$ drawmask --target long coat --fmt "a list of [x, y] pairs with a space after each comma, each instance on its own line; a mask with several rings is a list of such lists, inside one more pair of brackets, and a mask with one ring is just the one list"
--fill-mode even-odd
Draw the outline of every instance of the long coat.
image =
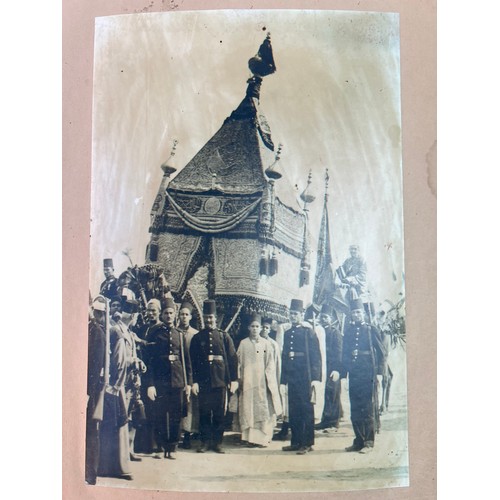
[[104, 387], [104, 374], [105, 358], [106, 354], [105, 349], [106, 340], [104, 331], [102, 326], [94, 320], [89, 321], [88, 340], [88, 357], [87, 380], [87, 395], [89, 396], [88, 405], [88, 415], [95, 420], [102, 420], [102, 405], [98, 406], [98, 402]]
[[383, 373], [386, 355], [379, 330], [374, 326], [363, 322], [357, 323], [350, 321], [344, 331], [341, 378], [345, 378], [349, 373], [349, 395], [351, 411], [351, 420], [355, 434], [355, 440], [354, 445], [360, 447], [368, 445], [373, 447], [375, 426], [377, 415], [377, 381], [376, 376]]
[[280, 415], [282, 411], [276, 373], [276, 363], [273, 346], [270, 341], [260, 338], [254, 341], [247, 337], [241, 341], [237, 352], [239, 364], [239, 377], [240, 381], [239, 388], [240, 393], [238, 409], [239, 420], [241, 429], [252, 428], [259, 428], [275, 415]]
[[[193, 394], [191, 394], [187, 407], [187, 412], [186, 416], [182, 418], [181, 425], [181, 429], [186, 432], [195, 433], [199, 431], [199, 416], [198, 397]], [[184, 334], [186, 341], [188, 351], [190, 348], [191, 342], [193, 338], [199, 331], [190, 326], [185, 330], [180, 329]]]
[[98, 474], [102, 476], [109, 476], [118, 477], [129, 474], [129, 453], [128, 410], [125, 389], [128, 369], [131, 363], [130, 351], [123, 333], [126, 327], [119, 323], [112, 326], [110, 330], [110, 353], [109, 382], [106, 389], [103, 421], [100, 431], [101, 444]]
[[285, 332], [283, 346], [281, 384], [288, 384], [288, 404], [290, 428], [292, 432], [291, 445], [299, 447], [308, 447], [314, 445], [314, 407], [311, 401], [311, 381], [321, 381], [322, 375], [322, 365], [320, 348], [318, 339], [312, 328], [302, 325], [293, 325]]

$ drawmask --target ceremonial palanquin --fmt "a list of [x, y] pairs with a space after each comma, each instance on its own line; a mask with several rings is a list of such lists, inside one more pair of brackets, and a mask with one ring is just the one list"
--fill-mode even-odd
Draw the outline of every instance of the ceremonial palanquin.
[[281, 322], [287, 320], [287, 309], [291, 299], [297, 296], [300, 288], [308, 281], [309, 265], [306, 211], [295, 210], [280, 201], [275, 192], [274, 185], [281, 176], [274, 167], [279, 158], [280, 146], [275, 150], [268, 124], [259, 107], [260, 88], [264, 77], [276, 71], [269, 34], [256, 55], [248, 61], [253, 76], [249, 79], [245, 97], [214, 135], [174, 178], [170, 176], [177, 170], [166, 163], [162, 166], [164, 174], [151, 214], [150, 241], [146, 253], [146, 262], [161, 265], [175, 300], [190, 300], [200, 313], [200, 305], [205, 298], [214, 298], [217, 303], [219, 320], [223, 328], [238, 327], [240, 314], [257, 311]]

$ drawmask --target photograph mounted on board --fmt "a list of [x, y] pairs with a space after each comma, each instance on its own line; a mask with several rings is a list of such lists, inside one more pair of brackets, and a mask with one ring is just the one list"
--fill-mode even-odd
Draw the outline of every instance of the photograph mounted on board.
[[279, 10], [222, 10], [121, 15], [96, 18], [95, 28], [86, 449], [84, 481], [90, 485], [172, 491], [291, 492], [359, 490], [409, 485], [400, 84], [399, 19], [395, 13]]

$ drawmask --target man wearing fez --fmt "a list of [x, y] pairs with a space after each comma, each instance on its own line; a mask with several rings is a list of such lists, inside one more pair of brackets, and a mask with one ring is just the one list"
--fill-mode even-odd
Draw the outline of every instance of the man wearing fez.
[[179, 440], [183, 403], [183, 391], [189, 400], [192, 382], [192, 374], [190, 357], [185, 336], [174, 325], [176, 314], [175, 304], [172, 298], [167, 298], [164, 302], [163, 312], [162, 316], [164, 323], [161, 327], [154, 330], [148, 340], [147, 350], [148, 370], [145, 377], [146, 381], [148, 398], [153, 402], [153, 424], [157, 443], [164, 449], [164, 458], [173, 459], [172, 453], [176, 451], [176, 446]]
[[135, 301], [126, 301], [122, 308], [121, 318], [110, 327], [110, 355], [109, 378], [105, 391], [105, 404], [103, 421], [100, 434], [101, 442], [98, 474], [102, 476], [123, 478], [129, 480], [133, 479], [129, 469], [129, 461], [133, 456], [133, 440], [135, 436], [134, 428], [129, 427], [129, 414], [133, 393], [135, 377], [133, 376], [139, 362], [135, 353], [135, 344], [130, 329], [136, 322], [139, 308], [139, 304]]
[[342, 417], [340, 373], [342, 368], [342, 344], [343, 340], [338, 323], [333, 321], [334, 311], [332, 306], [325, 303], [322, 307], [319, 319], [325, 333], [326, 367], [326, 379], [323, 414], [320, 423], [316, 425], [316, 429], [338, 428], [340, 419]]
[[203, 315], [205, 326], [201, 331], [192, 338], [190, 349], [191, 359], [193, 370], [193, 394], [198, 396], [200, 420], [201, 443], [198, 452], [203, 453], [210, 449], [218, 453], [225, 453], [221, 447], [225, 422], [224, 418], [227, 386], [233, 395], [238, 389], [237, 357], [232, 339], [227, 333], [217, 328], [216, 307], [215, 300], [206, 300], [203, 305]]
[[136, 335], [132, 330], [136, 324], [140, 307], [139, 303], [134, 300], [126, 300], [122, 308], [121, 319], [112, 326], [111, 333], [115, 331], [122, 336], [125, 342], [127, 361], [127, 369], [125, 383], [126, 406], [129, 420], [129, 448], [130, 458], [133, 462], [142, 460], [134, 454], [134, 445], [137, 423], [139, 419], [137, 416], [144, 413], [143, 403], [141, 397], [141, 374], [146, 371], [146, 366], [138, 355], [136, 340]]
[[[182, 447], [185, 449], [191, 449], [191, 434], [198, 432], [199, 422], [199, 417], [198, 398], [192, 394], [187, 405], [186, 413], [181, 422], [181, 428], [184, 432]], [[183, 302], [179, 310], [178, 317], [178, 329], [183, 333], [186, 340], [187, 349], [189, 350], [193, 336], [197, 334], [199, 331], [192, 327], [190, 323], [192, 318], [192, 314], [193, 306], [188, 302]]]
[[[148, 345], [156, 330], [162, 327], [164, 323], [160, 322], [161, 305], [160, 301], [156, 299], [152, 299], [147, 302], [145, 313], [145, 318], [146, 322], [138, 329], [137, 334], [139, 341], [138, 349], [139, 355], [145, 364], [147, 369], [143, 379], [146, 379], [150, 363], [148, 359]], [[147, 382], [143, 381], [146, 383], [141, 384], [141, 395], [144, 406], [146, 419], [137, 429], [135, 441], [135, 450], [140, 453], [150, 454], [157, 448], [155, 440], [153, 425], [153, 403], [147, 395]]]
[[288, 386], [289, 421], [291, 430], [291, 445], [283, 447], [283, 451], [295, 451], [301, 455], [313, 450], [314, 438], [314, 393], [321, 378], [322, 364], [318, 339], [311, 327], [302, 325], [304, 312], [303, 301], [292, 298], [290, 309], [290, 317], [291, 327], [285, 332], [282, 356], [282, 363], [281, 384]]
[[349, 395], [351, 411], [351, 420], [355, 436], [354, 443], [345, 450], [351, 452], [369, 453], [373, 449], [375, 437], [375, 424], [377, 400], [376, 393], [377, 375], [382, 375], [386, 353], [381, 340], [380, 332], [376, 327], [365, 322], [364, 317], [365, 313], [361, 299], [357, 299], [351, 303], [351, 319], [344, 331], [341, 378], [349, 377]]
[[103, 269], [105, 280], [101, 283], [100, 288], [100, 295], [110, 299], [117, 295], [118, 282], [114, 275], [113, 259], [107, 258], [103, 260]]
[[104, 298], [99, 295], [92, 304], [93, 316], [88, 325], [88, 358], [87, 381], [87, 393], [88, 397], [86, 423], [86, 450], [85, 479], [87, 484], [96, 485], [97, 470], [99, 455], [99, 425], [103, 418], [103, 397], [106, 353], [106, 336], [105, 332], [106, 310], [106, 303]]

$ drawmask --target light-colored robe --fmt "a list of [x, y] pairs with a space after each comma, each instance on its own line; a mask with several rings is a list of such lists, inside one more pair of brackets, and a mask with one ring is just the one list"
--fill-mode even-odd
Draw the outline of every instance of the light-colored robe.
[[260, 337], [254, 341], [249, 338], [244, 339], [240, 344], [237, 352], [239, 365], [240, 394], [238, 404], [238, 418], [243, 440], [256, 444], [265, 446], [269, 444], [272, 439], [273, 431], [276, 421], [276, 416], [282, 414], [282, 407], [277, 380], [275, 352], [274, 348], [268, 340]]
[[[184, 432], [197, 433], [199, 432], [199, 412], [198, 397], [191, 393], [187, 409], [187, 415], [181, 419], [181, 428]], [[195, 329], [193, 327], [189, 326], [187, 330], [184, 330], [179, 327], [178, 328], [185, 336], [187, 347], [187, 352], [189, 353], [190, 346], [192, 338], [199, 332]]]

